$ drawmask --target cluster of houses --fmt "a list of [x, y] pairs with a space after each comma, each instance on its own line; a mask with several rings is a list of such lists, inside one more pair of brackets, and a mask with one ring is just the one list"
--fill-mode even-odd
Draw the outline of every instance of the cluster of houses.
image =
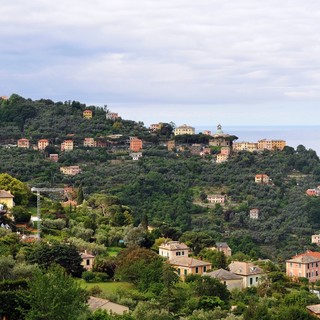
[[282, 140], [275, 140], [263, 139], [256, 142], [237, 142], [233, 143], [233, 150], [236, 151], [250, 151], [248, 152], [267, 150], [273, 151], [274, 150], [282, 150], [284, 149], [286, 145], [286, 141]]
[[317, 188], [309, 189], [306, 190], [306, 195], [309, 196], [320, 196], [320, 186], [317, 186]]

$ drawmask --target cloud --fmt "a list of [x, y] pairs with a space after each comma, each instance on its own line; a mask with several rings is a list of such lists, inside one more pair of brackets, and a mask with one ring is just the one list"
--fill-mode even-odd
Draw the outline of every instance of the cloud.
[[167, 105], [178, 110], [180, 105], [224, 106], [237, 105], [238, 109], [252, 106], [279, 105], [294, 104], [299, 102], [312, 103], [320, 98], [319, 81], [320, 45], [318, 40], [320, 11], [317, 1], [285, 0], [280, 2], [273, 0], [259, 2], [254, 0], [200, 0], [196, 2], [189, 0], [136, 1], [122, 0], [65, 1], [59, 0], [10, 1], [4, 0], [0, 8], [1, 19], [0, 24], [0, 75], [5, 80], [0, 88], [4, 95], [14, 92], [33, 98], [47, 97], [57, 100], [75, 99], [103, 104], [107, 101], [116, 105], [131, 104], [131, 108], [141, 106]]

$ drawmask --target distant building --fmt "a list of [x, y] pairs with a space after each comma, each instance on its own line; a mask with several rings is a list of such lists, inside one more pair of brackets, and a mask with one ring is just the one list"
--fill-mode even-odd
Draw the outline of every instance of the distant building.
[[286, 141], [282, 140], [271, 140], [263, 139], [258, 141], [258, 149], [263, 150], [283, 150], [286, 145]]
[[211, 131], [209, 130], [205, 130], [202, 132], [204, 135], [208, 135], [211, 136]]
[[196, 155], [200, 155], [201, 151], [202, 151], [202, 147], [201, 144], [192, 144], [189, 148], [191, 154]]
[[268, 175], [264, 174], [257, 174], [255, 177], [255, 182], [259, 184], [269, 184], [270, 182], [270, 177]]
[[113, 112], [109, 111], [107, 111], [106, 114], [106, 119], [109, 120], [117, 120], [119, 117], [118, 113]]
[[210, 270], [212, 268], [212, 264], [211, 263], [200, 260], [190, 257], [178, 257], [171, 259], [168, 261], [170, 265], [174, 267], [176, 269], [179, 276], [183, 281], [187, 275], [193, 274], [197, 274], [202, 275], [206, 272]]
[[140, 159], [142, 156], [142, 152], [134, 152], [130, 154], [130, 157], [132, 157], [132, 160], [136, 161]]
[[318, 188], [314, 189], [307, 189], [306, 191], [306, 195], [311, 196], [320, 196], [320, 189]]
[[187, 125], [185, 124], [182, 125], [174, 129], [174, 134], [175, 136], [180, 135], [194, 135], [195, 133], [195, 128]]
[[60, 167], [60, 170], [63, 174], [68, 175], [76, 175], [80, 173], [81, 171], [80, 167], [78, 166], [63, 166], [65, 167]]
[[44, 150], [49, 144], [49, 140], [45, 139], [40, 139], [37, 144], [38, 146], [38, 150]]
[[72, 151], [74, 148], [74, 144], [73, 140], [65, 140], [61, 145], [61, 151]]
[[216, 163], [218, 164], [223, 163], [227, 161], [228, 161], [229, 155], [224, 154], [220, 153], [216, 155]]
[[214, 194], [210, 195], [208, 195], [207, 198], [208, 202], [211, 203], [224, 205], [226, 201], [226, 195]]
[[30, 146], [30, 144], [29, 139], [23, 138], [19, 139], [17, 142], [17, 146], [20, 148], [29, 148]]
[[259, 285], [265, 275], [264, 271], [259, 267], [253, 264], [254, 263], [244, 262], [235, 261], [228, 265], [230, 272], [231, 272], [242, 277], [243, 281], [243, 288], [246, 288]]
[[286, 261], [286, 272], [287, 276], [292, 277], [302, 277], [307, 278], [310, 282], [314, 282], [320, 280], [320, 252], [315, 252], [308, 250], [305, 253], [297, 255]]
[[91, 119], [93, 115], [93, 114], [92, 110], [86, 109], [88, 110], [84, 110], [83, 113], [83, 117], [87, 119]]
[[108, 300], [91, 296], [90, 296], [88, 301], [89, 309], [92, 311], [101, 310], [105, 310], [109, 313], [122, 315], [129, 312], [129, 308], [125, 306], [115, 303], [112, 302]]
[[215, 246], [214, 248], [213, 246], [214, 249], [220, 252], [222, 252], [228, 257], [232, 255], [232, 251], [228, 244], [225, 242], [217, 242]]
[[259, 150], [258, 149], [258, 143], [250, 142], [234, 142], [233, 145], [233, 150], [236, 151], [247, 151], [251, 152]]
[[84, 147], [96, 147], [96, 145], [97, 145], [95, 140], [93, 139], [95, 138], [84, 138], [84, 142], [83, 143]]
[[59, 156], [58, 154], [50, 154], [49, 157], [50, 160], [54, 162], [58, 162]]
[[134, 152], [138, 152], [138, 151], [142, 150], [143, 146], [143, 143], [141, 139], [136, 138], [132, 138], [131, 140], [130, 138], [130, 150]]
[[209, 145], [212, 146], [227, 147], [231, 147], [232, 145], [233, 140], [237, 139], [236, 138], [235, 136], [232, 136], [228, 134], [225, 134], [222, 129], [222, 126], [219, 124], [217, 127], [217, 131], [212, 135], [212, 139], [209, 140]]
[[226, 285], [228, 290], [230, 291], [234, 289], [242, 290], [243, 286], [243, 279], [242, 277], [231, 272], [223, 269], [219, 269], [219, 270], [212, 271], [207, 273], [204, 273], [203, 276], [209, 276], [217, 279], [222, 283]]
[[319, 246], [320, 246], [320, 234], [316, 234], [318, 235], [312, 235], [311, 242], [311, 243], [316, 244]]
[[317, 305], [310, 305], [306, 307], [307, 311], [313, 316], [317, 318], [320, 318], [320, 304], [315, 304]]
[[4, 190], [0, 190], [0, 204], [1, 204], [5, 205], [8, 209], [12, 209], [14, 206], [15, 205], [14, 200], [14, 196], [12, 195], [10, 190], [8, 191]]
[[249, 215], [250, 219], [258, 219], [259, 217], [259, 211], [260, 213], [259, 209], [255, 208], [254, 208], [250, 210]]
[[188, 257], [189, 251], [189, 247], [185, 244], [178, 241], [168, 241], [170, 242], [165, 242], [159, 246], [159, 255], [166, 258], [170, 259], [174, 259], [174, 258], [183, 256]]
[[158, 131], [162, 128], [163, 124], [161, 123], [157, 123], [159, 124], [151, 124], [149, 128], [149, 130], [152, 132], [156, 132]]
[[95, 256], [91, 254], [90, 254], [85, 251], [86, 252], [81, 252], [80, 255], [82, 259], [81, 265], [82, 265], [85, 270], [90, 271], [92, 270]]

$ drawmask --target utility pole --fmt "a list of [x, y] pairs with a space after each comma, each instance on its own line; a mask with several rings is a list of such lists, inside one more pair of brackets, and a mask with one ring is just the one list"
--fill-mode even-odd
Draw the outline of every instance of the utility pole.
[[32, 192], [36, 192], [37, 194], [37, 237], [38, 241], [40, 240], [41, 226], [41, 201], [40, 196], [41, 192], [64, 192], [64, 189], [62, 188], [40, 188], [32, 187], [31, 190]]

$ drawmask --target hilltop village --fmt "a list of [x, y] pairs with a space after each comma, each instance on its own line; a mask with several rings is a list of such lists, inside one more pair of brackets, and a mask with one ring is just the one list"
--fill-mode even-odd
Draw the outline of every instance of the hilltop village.
[[[0, 98], [0, 243], [0, 295], [6, 303], [0, 306], [0, 316], [4, 319], [40, 318], [57, 319], [51, 295], [64, 299], [74, 297], [67, 307], [57, 298], [60, 314], [74, 312], [76, 319], [100, 320], [107, 319], [184, 319], [188, 320], [213, 319], [315, 319], [320, 313], [320, 215], [320, 162], [315, 152], [301, 145], [294, 149], [281, 140], [264, 139], [254, 142], [238, 142], [238, 137], [224, 131], [219, 123], [215, 132], [205, 131], [198, 134], [192, 126], [161, 122], [146, 128], [143, 123], [122, 119], [120, 115], [104, 107], [87, 106], [76, 101], [56, 102], [44, 99], [36, 101], [14, 95]], [[52, 280], [55, 284], [47, 289], [42, 284]], [[45, 308], [36, 298], [41, 297], [47, 303]], [[63, 290], [67, 281], [70, 285]]]

